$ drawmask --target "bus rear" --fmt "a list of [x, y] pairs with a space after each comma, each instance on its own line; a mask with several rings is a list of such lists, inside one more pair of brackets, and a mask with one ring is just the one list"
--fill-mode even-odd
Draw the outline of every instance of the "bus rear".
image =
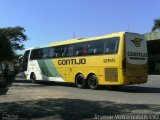
[[135, 84], [146, 83], [148, 78], [148, 71], [147, 66], [148, 68], [147, 58], [148, 60], [147, 47], [146, 40], [145, 40], [143, 35], [138, 34], [134, 33], [125, 33], [124, 40], [124, 55], [125, 53], [124, 58], [122, 64], [123, 72], [124, 76], [124, 80], [122, 84]]

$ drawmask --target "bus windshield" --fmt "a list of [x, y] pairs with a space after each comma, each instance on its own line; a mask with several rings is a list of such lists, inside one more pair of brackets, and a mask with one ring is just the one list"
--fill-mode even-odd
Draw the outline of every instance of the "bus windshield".
[[28, 62], [28, 61], [30, 50], [27, 50], [24, 55], [23, 62], [23, 71], [26, 71], [27, 70]]

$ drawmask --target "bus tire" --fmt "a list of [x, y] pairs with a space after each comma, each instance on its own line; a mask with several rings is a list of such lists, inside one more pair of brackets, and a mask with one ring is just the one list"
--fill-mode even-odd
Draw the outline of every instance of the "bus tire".
[[87, 83], [83, 75], [84, 74], [78, 74], [75, 79], [75, 83], [78, 88], [87, 88]]
[[98, 80], [96, 76], [97, 75], [92, 74], [94, 75], [89, 76], [88, 81], [88, 85], [90, 89], [95, 89], [93, 90], [98, 89], [99, 84], [98, 86]]
[[32, 81], [32, 83], [36, 83], [36, 75], [33, 73], [31, 73], [30, 78]]

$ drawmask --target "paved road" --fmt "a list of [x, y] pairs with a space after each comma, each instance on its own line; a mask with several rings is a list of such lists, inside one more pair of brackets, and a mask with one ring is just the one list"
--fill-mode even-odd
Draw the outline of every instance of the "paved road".
[[33, 84], [28, 81], [20, 80], [16, 80], [12, 87], [8, 91], [6, 95], [0, 95], [0, 114], [3, 116], [1, 117], [9, 115], [12, 117], [17, 117], [20, 119], [61, 119], [67, 120], [70, 119], [87, 119], [100, 118], [106, 115], [121, 114], [146, 114], [156, 118], [160, 118], [157, 114], [160, 114], [160, 76], [149, 76], [149, 80], [148, 83], [140, 85], [125, 86], [116, 91], [113, 91], [105, 87], [100, 88], [100, 90], [80, 89], [77, 88], [73, 85], [53, 84], [55, 85], [43, 84]]

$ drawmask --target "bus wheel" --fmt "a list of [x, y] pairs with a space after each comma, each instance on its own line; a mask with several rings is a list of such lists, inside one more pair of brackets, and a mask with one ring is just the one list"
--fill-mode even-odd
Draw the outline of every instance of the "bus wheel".
[[34, 73], [31, 73], [30, 78], [32, 81], [32, 83], [36, 83], [36, 77]]
[[96, 76], [97, 75], [91, 75], [88, 80], [88, 85], [90, 89], [97, 89], [98, 87], [98, 80]]
[[75, 83], [78, 88], [86, 88], [87, 87], [87, 83], [86, 80], [85, 80], [83, 75], [82, 74], [78, 74], [75, 79]]

